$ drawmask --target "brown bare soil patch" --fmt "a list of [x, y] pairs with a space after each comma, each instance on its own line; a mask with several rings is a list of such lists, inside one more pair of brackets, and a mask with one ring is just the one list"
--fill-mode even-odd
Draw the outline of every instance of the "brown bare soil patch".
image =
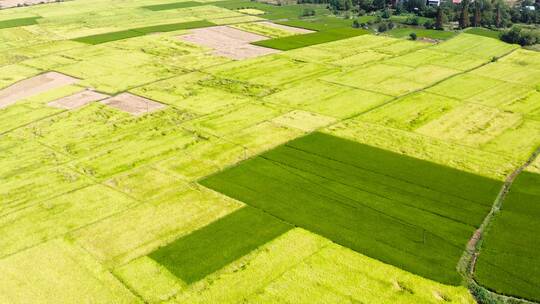
[[294, 27], [278, 24], [271, 22], [267, 21], [260, 22], [260, 24], [262, 24], [266, 26], [272, 27], [280, 29], [293, 33], [302, 34], [313, 33], [314, 31], [306, 29]]
[[180, 36], [179, 38], [185, 41], [190, 42], [195, 44], [212, 48], [215, 55], [227, 57], [233, 59], [238, 60], [256, 57], [279, 52], [279, 51], [273, 49], [252, 45], [249, 43], [268, 39], [268, 37], [263, 36], [225, 26], [218, 26], [214, 27], [202, 28], [192, 30], [189, 34]]
[[81, 107], [91, 102], [102, 100], [111, 96], [99, 93], [90, 90], [86, 90], [69, 96], [64, 97], [48, 103], [48, 106], [64, 109], [76, 109]]
[[0, 109], [15, 103], [20, 100], [60, 87], [76, 83], [78, 79], [56, 72], [49, 72], [31, 78], [20, 81], [0, 91]]
[[165, 108], [165, 105], [139, 96], [128, 93], [122, 93], [122, 94], [102, 100], [101, 103], [136, 116], [138, 116]]

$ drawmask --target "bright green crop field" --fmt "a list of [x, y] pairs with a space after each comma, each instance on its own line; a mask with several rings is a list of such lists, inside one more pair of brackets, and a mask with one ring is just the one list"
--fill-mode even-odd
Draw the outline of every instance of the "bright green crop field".
[[[325, 5], [297, 4], [279, 6], [246, 0], [131, 0], [77, 0], [0, 10], [0, 274], [0, 303], [476, 303], [456, 267], [471, 237], [488, 214], [507, 176], [523, 164], [540, 144], [540, 54], [474, 32], [424, 32], [438, 40], [409, 40], [405, 31], [383, 36], [352, 28], [351, 20], [332, 15]], [[538, 301], [538, 207], [538, 161], [517, 178], [482, 246], [474, 276], [480, 285], [499, 293]], [[307, 8], [315, 10], [315, 16], [300, 17]]]
[[540, 301], [540, 293], [536, 287], [540, 285], [540, 272], [538, 252], [540, 238], [537, 232], [540, 228], [539, 216], [540, 212], [540, 174], [524, 171], [517, 178], [504, 202], [503, 209], [496, 218], [483, 245], [484, 247], [478, 260], [476, 276], [479, 282], [487, 287], [503, 294], [523, 297], [535, 301]]

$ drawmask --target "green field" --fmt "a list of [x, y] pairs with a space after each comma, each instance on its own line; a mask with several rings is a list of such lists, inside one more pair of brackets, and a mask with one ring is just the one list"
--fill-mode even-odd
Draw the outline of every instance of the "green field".
[[153, 33], [174, 31], [215, 26], [215, 24], [204, 20], [199, 21], [178, 23], [167, 24], [152, 26], [137, 28], [132, 29], [123, 31], [100, 34], [89, 36], [76, 38], [72, 41], [85, 43], [95, 45], [109, 42], [131, 38], [145, 35]]
[[540, 293], [536, 287], [540, 285], [540, 273], [538, 251], [540, 238], [537, 232], [540, 228], [539, 216], [540, 212], [540, 174], [526, 171], [518, 176], [503, 204], [503, 208], [494, 220], [494, 224], [488, 232], [476, 266], [476, 278], [480, 283], [488, 288], [503, 294], [515, 296], [535, 301], [540, 301]]
[[216, 271], [293, 228], [294, 227], [272, 216], [250, 207], [244, 207], [195, 232], [153, 252], [149, 256], [185, 282], [192, 283], [199, 280]]
[[[353, 20], [333, 15], [326, 5], [304, 4], [279, 6], [244, 0], [205, 1], [104, 0], [92, 1], [77, 0], [0, 10], [0, 272], [0, 303], [475, 303], [456, 268], [467, 243], [489, 211], [505, 178], [531, 156], [540, 142], [540, 54], [475, 33], [430, 31], [424, 33], [441, 41], [409, 40], [403, 29], [398, 38], [351, 28]], [[474, 278], [490, 290], [536, 300], [537, 270], [529, 258], [537, 256], [534, 210], [525, 198], [536, 194], [532, 177], [540, 171], [538, 162], [518, 179], [482, 248]], [[501, 256], [498, 247], [514, 243], [519, 250]], [[315, 10], [315, 16], [300, 17], [307, 8]], [[310, 34], [299, 33], [294, 27], [313, 30]], [[361, 22], [377, 17], [366, 15]]]
[[267, 47], [279, 50], [290, 50], [304, 47], [314, 45], [340, 40], [362, 35], [368, 34], [368, 31], [359, 29], [347, 28], [336, 28], [317, 32], [294, 36], [280, 38], [276, 38], [253, 43], [254, 44], [260, 46]]
[[38, 21], [39, 17], [30, 17], [28, 18], [20, 18], [8, 20], [4, 20], [0, 21], [0, 29], [11, 28], [23, 26], [25, 26], [37, 24], [37, 19]]
[[[384, 34], [398, 38], [409, 38], [410, 34], [414, 33], [420, 38], [427, 38], [439, 40], [446, 40], [452, 38], [458, 34], [456, 32], [448, 31], [428, 30], [430, 29], [412, 28], [405, 27], [401, 28], [396, 28], [389, 31]], [[469, 31], [466, 32], [470, 34], [476, 34]]]
[[500, 33], [499, 31], [491, 30], [483, 28], [471, 28], [466, 31], [466, 33], [471, 34], [487, 37], [498, 39], [499, 39], [500, 35]]
[[288, 143], [228, 170], [202, 180], [202, 184], [267, 212], [287, 222], [320, 234], [344, 246], [425, 277], [449, 284], [458, 284], [460, 279], [454, 269], [466, 241], [489, 207], [491, 200], [501, 186], [500, 182], [466, 174], [422, 161], [412, 159], [320, 133], [311, 135]]
[[201, 2], [189, 1], [184, 1], [182, 2], [177, 2], [162, 4], [143, 6], [142, 8], [154, 11], [171, 10], [176, 9], [187, 8], [196, 6], [205, 5]]

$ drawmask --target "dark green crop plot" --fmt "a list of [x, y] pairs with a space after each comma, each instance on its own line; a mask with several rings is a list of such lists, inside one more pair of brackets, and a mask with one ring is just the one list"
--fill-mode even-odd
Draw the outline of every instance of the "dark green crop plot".
[[134, 31], [146, 34], [152, 33], [163, 32], [167, 32], [180, 30], [187, 29], [193, 29], [214, 26], [217, 24], [204, 20], [188, 22], [179, 23], [167, 24], [152, 26], [145, 27], [132, 29]]
[[286, 37], [264, 40], [252, 43], [255, 45], [281, 50], [289, 50], [314, 45], [339, 40], [345, 39], [370, 33], [368, 31], [360, 29], [346, 28], [336, 28], [332, 29], [308, 34], [290, 36]]
[[500, 38], [501, 32], [499, 31], [482, 28], [476, 27], [478, 28], [471, 28], [464, 32], [470, 34], [472, 34], [487, 37], [498, 39]]
[[326, 5], [305, 4], [289, 5], [279, 6], [248, 0], [228, 0], [226, 1], [220, 1], [209, 3], [208, 4], [232, 10], [236, 10], [244, 8], [251, 8], [260, 10], [265, 12], [264, 17], [266, 19], [272, 20], [291, 19], [298, 19], [306, 8], [310, 8], [314, 10], [317, 16], [320, 16], [331, 13], [326, 7]]
[[115, 41], [130, 38], [146, 35], [144, 33], [131, 30], [126, 30], [124, 31], [113, 32], [107, 33], [94, 35], [76, 38], [72, 40], [74, 41], [94, 45]]
[[22, 18], [0, 21], [0, 29], [17, 27], [21, 26], [25, 26], [37, 24], [37, 20], [41, 18], [39, 17], [30, 17], [28, 18]]
[[[289, 26], [302, 28], [315, 31], [323, 31], [331, 29], [342, 28], [352, 28], [352, 20], [348, 19], [333, 17], [322, 16], [308, 19], [299, 19], [295, 20], [279, 21], [275, 23]], [[373, 16], [364, 16], [367, 17], [371, 17], [376, 18]]]
[[149, 256], [187, 283], [191, 283], [201, 279], [266, 243], [293, 228], [292, 226], [280, 220], [257, 209], [247, 206], [226, 216], [207, 226], [175, 241], [172, 243], [153, 252]]
[[513, 184], [510, 191], [503, 204], [503, 209], [494, 220], [493, 225], [486, 235], [476, 267], [476, 277], [479, 283], [486, 287], [499, 293], [525, 298], [535, 301], [540, 301], [540, 175], [528, 172], [523, 172], [517, 178]]
[[146, 6], [143, 6], [142, 8], [154, 11], [171, 10], [173, 9], [186, 8], [198, 6], [205, 5], [204, 3], [192, 1], [187, 1], [183, 2], [179, 2], [162, 4]]
[[397, 38], [408, 38], [411, 33], [415, 33], [419, 38], [427, 38], [441, 40], [446, 40], [451, 38], [457, 35], [457, 32], [449, 31], [435, 30], [404, 27], [402, 28], [396, 28], [389, 31], [384, 34]]
[[359, 252], [431, 279], [450, 284], [458, 284], [461, 280], [455, 269], [458, 261], [468, 240], [487, 212], [500, 187], [500, 182], [449, 168], [321, 133], [316, 133], [296, 140], [203, 180], [201, 184], [265, 211], [285, 221], [312, 231]]
[[152, 33], [163, 32], [167, 32], [185, 29], [190, 29], [214, 26], [215, 24], [205, 20], [198, 21], [167, 24], [152, 26], [131, 29], [123, 31], [113, 32], [88, 36], [72, 39], [75, 41], [94, 45], [120, 40], [141, 36]]

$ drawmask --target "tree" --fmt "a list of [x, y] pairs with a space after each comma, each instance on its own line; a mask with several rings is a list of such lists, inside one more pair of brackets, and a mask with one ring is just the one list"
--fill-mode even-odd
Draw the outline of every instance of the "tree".
[[437, 13], [436, 17], [435, 28], [442, 31], [445, 20], [445, 16], [446, 17], [444, 13], [443, 8], [439, 6], [437, 9]]
[[502, 26], [502, 5], [501, 1], [497, 1], [496, 6], [495, 24], [496, 27], [499, 28]]
[[459, 21], [460, 28], [464, 29], [470, 26], [469, 13], [469, 0], [463, 0], [461, 4], [461, 13]]
[[344, 10], [347, 11], [351, 10], [353, 5], [352, 4], [352, 0], [345, 0], [344, 3]]
[[434, 24], [432, 20], [430, 19], [428, 19], [428, 20], [423, 23], [425, 24], [423, 24], [426, 29], [432, 29], [434, 28]]
[[381, 10], [385, 8], [386, 6], [386, 0], [373, 0], [373, 7], [377, 10]]
[[417, 34], [413, 32], [409, 35], [411, 39], [412, 40], [417, 40]]
[[481, 26], [481, 11], [482, 13], [481, 2], [478, 0], [475, 1], [474, 10], [473, 26], [477, 27]]

